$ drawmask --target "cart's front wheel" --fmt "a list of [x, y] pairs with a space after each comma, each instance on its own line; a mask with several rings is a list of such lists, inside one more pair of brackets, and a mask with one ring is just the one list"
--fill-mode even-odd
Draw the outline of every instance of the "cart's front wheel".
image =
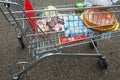
[[98, 60], [98, 64], [101, 69], [107, 69], [108, 67], [108, 63], [106, 59], [105, 58], [101, 58]]
[[26, 48], [25, 47], [23, 40], [23, 38], [21, 37], [17, 37], [18, 40], [22, 49]]
[[13, 76], [13, 79], [11, 80], [20, 80], [20, 76]]

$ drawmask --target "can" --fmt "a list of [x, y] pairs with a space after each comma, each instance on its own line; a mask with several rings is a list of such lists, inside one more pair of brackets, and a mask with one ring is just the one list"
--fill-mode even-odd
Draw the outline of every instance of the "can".
[[85, 4], [82, 2], [77, 3], [75, 4], [75, 8], [78, 8], [80, 10], [75, 10], [75, 13], [78, 14], [83, 12], [85, 10], [81, 9], [85, 7]]

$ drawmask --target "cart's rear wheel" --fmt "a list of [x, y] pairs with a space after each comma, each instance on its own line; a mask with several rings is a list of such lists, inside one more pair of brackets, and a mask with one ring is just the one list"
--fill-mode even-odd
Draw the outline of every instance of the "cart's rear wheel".
[[105, 58], [101, 58], [98, 60], [98, 64], [101, 69], [107, 69], [108, 67], [108, 63], [106, 59]]
[[26, 48], [25, 47], [23, 40], [23, 38], [21, 37], [17, 37], [18, 40], [22, 49]]
[[[89, 46], [91, 49], [95, 49], [96, 46], [97, 48], [97, 41], [94, 41], [94, 43], [90, 42], [89, 45]], [[95, 45], [95, 46], [94, 47], [94, 45]]]

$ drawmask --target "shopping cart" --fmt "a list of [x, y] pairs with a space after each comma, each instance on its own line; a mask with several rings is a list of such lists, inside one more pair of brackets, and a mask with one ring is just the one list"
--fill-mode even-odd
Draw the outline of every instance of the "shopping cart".
[[[107, 69], [108, 65], [108, 63], [105, 56], [98, 51], [97, 48], [97, 41], [102, 40], [104, 40], [120, 36], [119, 25], [120, 12], [119, 9], [120, 8], [119, 1], [117, 5], [109, 6], [98, 6], [88, 7], [76, 8], [75, 5], [76, 2], [81, 2], [76, 0], [69, 2], [71, 1], [66, 1], [66, 3], [62, 2], [62, 6], [59, 2], [59, 4], [56, 2], [47, 3], [41, 0], [39, 0], [43, 3], [38, 5], [43, 6], [41, 7], [34, 8], [28, 0], [0, 0], [0, 1], [2, 8], [0, 8], [1, 12], [8, 22], [14, 26], [16, 26], [15, 30], [22, 49], [26, 48], [25, 47], [23, 40], [23, 36], [25, 38], [28, 43], [28, 47], [30, 54], [32, 51], [32, 55], [35, 60], [31, 62], [19, 62], [14, 65], [10, 70], [10, 74], [12, 75], [13, 80], [19, 80], [21, 75], [25, 73], [35, 66], [36, 65], [43, 59], [49, 56], [57, 56], [55, 55], [62, 56], [80, 56], [93, 57], [97, 57], [99, 58], [98, 63], [101, 69]], [[100, 9], [98, 8], [106, 9], [115, 14], [113, 15], [116, 15], [111, 17], [116, 17], [117, 23], [116, 22], [117, 29], [113, 31], [102, 31], [104, 32], [95, 31], [96, 28], [91, 25], [88, 27], [83, 23], [83, 19], [84, 15], [89, 15], [93, 13], [86, 13], [88, 14], [80, 13], [84, 10], [91, 9]], [[61, 51], [62, 49], [71, 47], [83, 44], [87, 44], [88, 42], [91, 48], [96, 50], [96, 53], [62, 53]], [[18, 65], [22, 65], [23, 69], [17, 72], [14, 72], [17, 66], [20, 66]], [[105, 12], [98, 12], [95, 14], [102, 14], [102, 16], [107, 13]], [[110, 26], [114, 24], [111, 24], [107, 26]], [[51, 6], [51, 3], [53, 5], [55, 6]], [[2, 7], [5, 6], [5, 8]], [[102, 20], [101, 23], [102, 25]]]

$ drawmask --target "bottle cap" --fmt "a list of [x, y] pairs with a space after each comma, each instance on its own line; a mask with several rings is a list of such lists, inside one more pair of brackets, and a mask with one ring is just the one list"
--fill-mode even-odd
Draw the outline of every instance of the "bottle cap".
[[81, 8], [85, 7], [85, 4], [83, 3], [76, 3], [75, 6], [77, 8]]

